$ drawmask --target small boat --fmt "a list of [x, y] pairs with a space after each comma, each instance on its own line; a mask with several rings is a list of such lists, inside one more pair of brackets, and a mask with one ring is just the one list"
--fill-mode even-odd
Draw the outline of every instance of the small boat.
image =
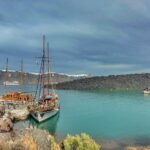
[[[45, 48], [45, 34], [43, 37], [43, 53], [41, 59], [40, 74], [39, 72], [38, 82], [36, 90], [36, 94], [35, 97], [36, 99], [31, 106], [29, 106], [30, 113], [33, 118], [38, 122], [42, 122], [54, 116], [59, 113], [60, 108], [59, 105], [58, 101], [58, 97], [53, 87], [52, 76], [50, 72], [50, 66], [49, 61], [50, 63], [49, 56], [49, 45], [47, 42], [47, 55], [46, 57]], [[45, 89], [45, 84], [48, 83], [48, 85], [51, 85], [51, 92], [49, 88]], [[48, 75], [47, 73], [48, 71]]]
[[12, 82], [8, 81], [9, 76], [8, 73], [8, 59], [7, 57], [6, 66], [5, 77], [5, 81], [3, 83], [5, 87], [6, 92], [7, 90], [7, 86], [10, 85], [20, 85], [20, 90], [18, 91], [9, 91], [5, 93], [7, 94], [0, 95], [0, 101], [6, 102], [10, 101], [15, 103], [18, 102], [27, 102], [32, 101], [34, 97], [33, 96], [31, 92], [24, 92], [23, 89], [23, 61], [21, 61], [21, 65], [20, 78], [20, 82], [16, 81]]
[[5, 81], [4, 80], [3, 85], [19, 85], [19, 82], [17, 81]]
[[146, 87], [148, 88], [145, 88], [143, 92], [145, 93], [143, 94], [150, 94], [150, 87]]

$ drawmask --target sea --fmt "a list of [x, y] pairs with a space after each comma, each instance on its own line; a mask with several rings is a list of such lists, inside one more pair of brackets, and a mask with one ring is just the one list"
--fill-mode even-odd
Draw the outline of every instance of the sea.
[[[31, 125], [43, 129], [48, 130], [51, 134], [55, 135], [58, 140], [61, 140], [69, 134], [75, 134], [86, 133], [88, 134], [97, 141], [101, 141], [105, 143], [105, 141], [111, 141], [114, 146], [113, 140], [118, 144], [140, 144], [144, 145], [149, 144], [150, 138], [150, 95], [144, 95], [142, 91], [129, 91], [97, 90], [90, 91], [72, 90], [55, 90], [59, 97], [60, 107], [60, 113], [54, 117], [42, 123], [37, 123], [31, 116], [25, 121], [15, 123], [15, 128], [23, 128], [27, 127]], [[15, 86], [10, 86], [8, 90], [15, 90], [18, 88]], [[26, 87], [26, 90], [30, 91], [36, 87]], [[1, 91], [4, 88], [0, 87]]]

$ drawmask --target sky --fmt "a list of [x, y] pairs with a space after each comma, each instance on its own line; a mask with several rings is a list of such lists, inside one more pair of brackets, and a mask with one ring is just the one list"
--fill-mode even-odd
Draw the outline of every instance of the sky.
[[110, 75], [115, 74], [144, 73], [150, 72], [150, 0], [0, 0], [0, 68], [4, 70], [7, 56], [9, 60], [9, 70], [19, 70], [21, 59], [24, 61], [24, 71], [38, 72], [39, 68], [39, 61], [38, 57], [42, 55], [42, 35], [45, 34], [50, 46], [51, 68], [53, 72], [58, 72], [70, 74]]

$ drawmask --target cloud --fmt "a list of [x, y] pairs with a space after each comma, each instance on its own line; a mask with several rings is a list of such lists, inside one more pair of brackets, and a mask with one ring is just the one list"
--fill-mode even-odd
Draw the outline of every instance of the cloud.
[[[36, 57], [40, 55], [42, 50], [42, 34], [47, 34], [47, 39], [50, 43], [52, 63], [55, 72], [77, 73], [104, 74], [111, 74], [131, 72], [138, 72], [141, 70], [148, 70], [150, 59], [149, 60], [150, 53], [149, 49], [150, 45], [149, 38], [150, 40], [150, 0], [139, 1], [141, 0], [113, 0], [115, 1], [107, 0], [95, 0], [91, 1], [83, 0], [82, 1], [76, 0], [68, 1], [70, 0], [57, 0], [53, 1], [45, 0], [38, 0], [35, 2], [30, 0], [22, 1], [15, 0], [11, 1], [8, 0], [0, 2], [0, 54], [1, 52], [0, 58], [4, 63], [7, 56], [9, 57], [12, 63], [12, 67], [17, 68], [20, 62], [19, 58], [23, 57], [29, 71], [39, 70], [35, 63]], [[1, 63], [1, 69], [3, 66]]]
[[97, 64], [93, 66], [98, 69], [120, 69], [129, 68], [133, 68], [134, 66], [135, 65], [123, 64]]

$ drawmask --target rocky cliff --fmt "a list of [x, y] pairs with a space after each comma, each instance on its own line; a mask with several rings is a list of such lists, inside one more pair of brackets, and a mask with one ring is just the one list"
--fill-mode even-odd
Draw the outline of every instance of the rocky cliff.
[[132, 89], [141, 90], [149, 86], [150, 86], [150, 73], [147, 73], [143, 74], [137, 74], [119, 75], [101, 76], [97, 76], [81, 79], [71, 81], [67, 82], [59, 83], [56, 85], [56, 88], [61, 89], [66, 89], [83, 90], [88, 90], [105, 89], [111, 89], [109, 90], [116, 89], [120, 89], [125, 90]]

